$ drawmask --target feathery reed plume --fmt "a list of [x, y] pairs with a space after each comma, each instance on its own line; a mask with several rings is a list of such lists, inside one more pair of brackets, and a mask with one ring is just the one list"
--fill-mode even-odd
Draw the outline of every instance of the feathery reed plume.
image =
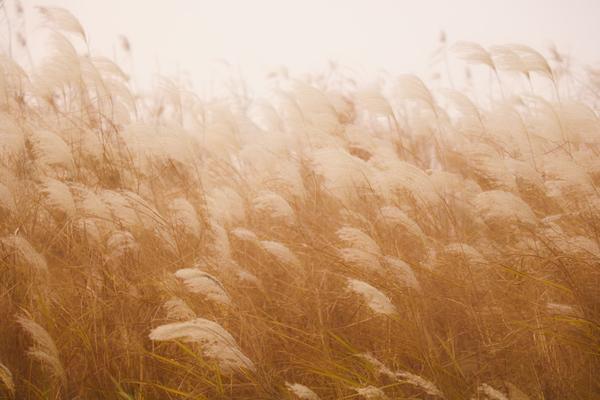
[[382, 268], [378, 255], [365, 251], [361, 249], [353, 248], [343, 248], [338, 251], [339, 257], [346, 263], [359, 268], [366, 271], [380, 271]]
[[371, 366], [375, 367], [378, 374], [387, 376], [393, 378], [397, 377], [395, 373], [370, 353], [361, 353], [356, 356], [368, 362]]
[[482, 393], [485, 397], [488, 400], [510, 400], [505, 394], [489, 385], [486, 383], [482, 383], [478, 388], [478, 392]]
[[72, 185], [71, 188], [74, 195], [77, 212], [86, 217], [93, 217], [105, 221], [111, 221], [111, 213], [106, 203], [102, 199], [102, 198], [89, 188], [82, 185]]
[[4, 210], [6, 212], [11, 213], [15, 213], [17, 210], [16, 205], [13, 194], [9, 188], [5, 184], [0, 183], [0, 211]]
[[97, 223], [98, 220], [91, 218], [80, 218], [75, 220], [73, 225], [76, 232], [78, 232], [90, 242], [96, 245], [101, 245], [101, 231]]
[[197, 343], [201, 345], [202, 354], [217, 361], [222, 372], [227, 373], [242, 369], [255, 370], [255, 366], [249, 358], [242, 353], [232, 335], [216, 322], [201, 318], [197, 318], [184, 322], [172, 323], [159, 326], [151, 331], [149, 338], [155, 341], [169, 341], [178, 340], [190, 343]]
[[363, 90], [356, 93], [355, 97], [360, 107], [365, 110], [376, 115], [385, 116], [383, 117], [393, 116], [393, 110], [390, 104], [386, 98], [376, 89], [372, 88]]
[[55, 29], [76, 34], [82, 37], [84, 42], [87, 41], [84, 29], [72, 13], [65, 9], [57, 7], [49, 7], [45, 6], [36, 8], [45, 19], [47, 23], [51, 25]]
[[546, 308], [549, 313], [557, 315], [570, 316], [579, 316], [580, 314], [574, 307], [573, 305], [557, 303], [553, 302], [549, 302], [546, 304]]
[[108, 259], [111, 260], [118, 259], [126, 255], [136, 253], [139, 249], [139, 245], [137, 241], [131, 233], [127, 231], [114, 231], [107, 240], [106, 245], [108, 252]]
[[42, 326], [37, 323], [26, 313], [22, 313], [15, 318], [17, 322], [30, 336], [33, 341], [32, 346], [28, 349], [28, 354], [31, 358], [35, 359], [41, 363], [43, 367], [48, 368], [52, 375], [64, 385], [66, 381], [65, 371], [60, 359], [58, 350], [54, 341], [47, 331]]
[[396, 372], [391, 370], [371, 354], [369, 353], [362, 353], [357, 356], [366, 361], [374, 367], [375, 367], [378, 373], [419, 388], [429, 395], [441, 398], [445, 398], [443, 394], [434, 383], [418, 375], [405, 371], [400, 371]]
[[440, 199], [428, 175], [423, 172], [420, 168], [412, 164], [399, 160], [397, 156], [388, 149], [382, 150], [370, 161], [378, 168], [371, 176], [371, 183], [376, 192], [389, 204], [394, 204], [397, 200], [398, 196], [405, 198], [409, 201], [419, 203], [428, 208], [433, 208], [439, 204]]
[[343, 200], [349, 198], [353, 198], [357, 192], [369, 187], [367, 178], [369, 175], [370, 167], [361, 159], [350, 154], [346, 151], [342, 149], [332, 148], [324, 148], [313, 151], [311, 159], [313, 168], [316, 173], [323, 178], [323, 185], [325, 189], [333, 195]]
[[384, 259], [389, 269], [397, 282], [406, 287], [411, 288], [417, 291], [421, 291], [421, 287], [414, 272], [410, 266], [405, 262], [395, 257], [389, 256], [385, 256]]
[[396, 313], [396, 308], [387, 296], [377, 289], [366, 282], [355, 279], [348, 278], [347, 285], [348, 290], [362, 296], [369, 307], [376, 313], [387, 315], [391, 315]]
[[220, 281], [215, 277], [196, 268], [186, 268], [175, 271], [175, 276], [182, 280], [190, 292], [201, 294], [210, 300], [220, 304], [227, 305], [231, 304], [231, 300], [224, 287]]
[[297, 269], [301, 267], [301, 261], [287, 246], [282, 243], [275, 241], [270, 241], [264, 240], [260, 242], [261, 247], [268, 253], [274, 257], [277, 261], [284, 265], [289, 265]]
[[431, 110], [435, 110], [436, 108], [433, 96], [421, 79], [414, 75], [404, 74], [398, 77], [396, 85], [396, 93], [402, 98], [420, 101], [431, 108]]
[[0, 243], [3, 248], [3, 253], [15, 257], [16, 265], [22, 265], [33, 270], [37, 274], [47, 275], [48, 269], [47, 263], [45, 257], [37, 251], [35, 249], [25, 238], [17, 234], [13, 234], [0, 238]]
[[252, 231], [248, 229], [241, 227], [237, 227], [231, 230], [231, 234], [240, 240], [249, 242], [254, 243], [258, 243], [258, 238], [256, 234]]
[[0, 381], [4, 386], [5, 389], [8, 394], [9, 398], [14, 398], [16, 389], [11, 371], [0, 361]]
[[225, 226], [229, 226], [240, 223], [246, 218], [246, 214], [244, 202], [240, 195], [232, 188], [224, 186], [212, 189], [207, 194], [207, 205], [208, 213], [212, 221]]
[[517, 224], [536, 225], [537, 219], [535, 215], [527, 203], [512, 193], [498, 190], [493, 190], [480, 193], [476, 197], [474, 201], [475, 208], [478, 214], [487, 222], [497, 224]]
[[130, 229], [133, 229], [140, 226], [141, 222], [137, 214], [125, 196], [121, 193], [110, 190], [104, 190], [99, 193], [100, 199], [106, 206], [110, 212], [112, 217], [111, 219], [119, 226]]
[[437, 387], [434, 383], [418, 375], [405, 371], [397, 371], [396, 374], [397, 378], [404, 382], [412, 385], [419, 388], [424, 391], [428, 394], [435, 397], [444, 398], [443, 394]]
[[320, 400], [319, 396], [312, 390], [306, 386], [298, 383], [292, 383], [286, 382], [285, 385], [288, 390], [289, 391], [294, 394], [297, 398], [307, 400]]
[[283, 220], [286, 224], [291, 225], [295, 222], [295, 213], [287, 201], [280, 195], [271, 191], [262, 191], [254, 198], [253, 203], [254, 209], [260, 212], [264, 212], [272, 218]]
[[358, 395], [362, 398], [369, 400], [385, 400], [389, 399], [383, 390], [374, 386], [370, 385], [365, 387], [355, 388], [354, 389]]
[[360, 230], [356, 228], [350, 227], [344, 227], [339, 229], [336, 233], [339, 239], [347, 243], [353, 248], [361, 250], [374, 255], [381, 255], [381, 250], [378, 244], [368, 235]]
[[163, 307], [167, 313], [167, 318], [176, 320], [183, 321], [191, 320], [196, 318], [196, 314], [189, 306], [185, 301], [178, 297], [174, 297], [164, 302]]
[[381, 215], [381, 220], [386, 224], [393, 227], [395, 226], [399, 226], [403, 228], [411, 235], [416, 239], [420, 239], [421, 240], [425, 238], [425, 236], [419, 225], [401, 210], [399, 208], [391, 206], [386, 206], [388, 207], [383, 207], [379, 210]]
[[554, 80], [553, 72], [552, 69], [545, 58], [537, 51], [527, 46], [520, 44], [511, 44], [506, 46], [519, 55], [524, 68], [527, 73], [535, 72], [547, 78], [552, 81]]
[[200, 225], [197, 213], [192, 204], [186, 198], [176, 198], [169, 203], [169, 210], [172, 216], [172, 219], [176, 227], [180, 228], [185, 232], [197, 237], [200, 235]]
[[495, 70], [495, 66], [491, 56], [482, 46], [476, 43], [470, 42], [457, 42], [452, 46], [452, 50], [462, 59], [468, 63], [476, 65], [481, 64], [488, 66], [490, 69]]
[[525, 74], [528, 78], [528, 71], [527, 67], [517, 52], [514, 51], [511, 47], [504, 45], [496, 45], [490, 47], [490, 54], [497, 69], [501, 71], [516, 72]]
[[62, 182], [55, 179], [46, 179], [42, 185], [41, 191], [45, 196], [45, 201], [48, 206], [61, 212], [68, 217], [74, 216], [76, 207], [72, 194], [68, 186]]
[[231, 244], [228, 237], [227, 232], [222, 226], [218, 224], [213, 222], [211, 225], [211, 229], [213, 236], [212, 251], [214, 256], [219, 260], [224, 262], [228, 262], [232, 259]]
[[74, 164], [72, 153], [70, 148], [60, 136], [48, 130], [35, 130], [28, 137], [28, 141], [31, 147], [31, 152], [37, 162], [43, 167], [47, 166], [52, 167], [58, 166], [68, 170], [72, 168]]
[[450, 243], [443, 248], [443, 253], [448, 256], [461, 258], [472, 265], [481, 266], [486, 264], [486, 260], [483, 256], [478, 250], [471, 246], [467, 244], [463, 243]]

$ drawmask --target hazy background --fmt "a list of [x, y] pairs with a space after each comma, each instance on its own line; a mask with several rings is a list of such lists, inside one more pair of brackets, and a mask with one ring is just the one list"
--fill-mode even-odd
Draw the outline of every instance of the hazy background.
[[[445, 31], [450, 43], [460, 40], [476, 41], [484, 45], [517, 42], [527, 44], [545, 53], [552, 42], [561, 50], [586, 64], [600, 62], [600, 0], [513, 0], [495, 1], [455, 0], [451, 1], [357, 0], [254, 0], [250, 1], [216, 0], [129, 1], [119, 0], [88, 1], [80, 0], [55, 0], [43, 2], [23, 1], [29, 31], [36, 35], [42, 35], [35, 27], [39, 25], [39, 18], [34, 10], [35, 5], [49, 5], [67, 8], [79, 19], [86, 30], [92, 51], [115, 59], [134, 75], [137, 88], [149, 88], [154, 74], [183, 77], [187, 74], [200, 90], [226, 69], [223, 59], [236, 66], [250, 84], [262, 79], [268, 71], [283, 65], [296, 72], [323, 70], [330, 59], [363, 75], [385, 70], [391, 73], [412, 72], [426, 75], [430, 56], [438, 44], [440, 31]], [[132, 47], [132, 58], [127, 55], [120, 44], [120, 34], [127, 38]]]

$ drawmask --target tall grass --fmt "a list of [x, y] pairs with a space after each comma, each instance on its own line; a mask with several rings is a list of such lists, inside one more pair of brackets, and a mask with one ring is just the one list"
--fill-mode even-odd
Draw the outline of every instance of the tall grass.
[[[55, 51], [42, 63], [26, 70], [5, 54], [0, 61], [0, 316], [0, 391], [5, 398], [26, 399], [435, 399], [592, 399], [600, 397], [600, 122], [596, 105], [600, 88], [592, 70], [585, 93], [561, 86], [572, 76], [531, 48], [514, 45], [486, 48], [466, 42], [450, 48], [451, 54], [490, 71], [499, 86], [480, 106], [463, 91], [431, 89], [415, 75], [392, 78], [381, 88], [357, 88], [339, 71], [310, 81], [278, 76], [280, 90], [267, 99], [239, 98], [202, 99], [171, 82], [154, 95], [142, 96], [130, 91], [126, 75], [112, 61], [87, 54], [87, 36], [78, 21], [66, 10], [42, 8]], [[540, 83], [550, 89], [547, 97], [535, 91]]]

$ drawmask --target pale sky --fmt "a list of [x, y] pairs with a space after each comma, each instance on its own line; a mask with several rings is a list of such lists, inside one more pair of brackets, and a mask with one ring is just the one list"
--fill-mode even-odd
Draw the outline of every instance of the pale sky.
[[113, 58], [131, 68], [119, 46], [119, 34], [128, 37], [133, 50], [133, 67], [137, 85], [147, 88], [156, 72], [171, 76], [186, 70], [196, 85], [210, 80], [222, 66], [217, 61], [222, 59], [239, 66], [247, 80], [261, 79], [269, 69], [282, 65], [293, 71], [323, 70], [330, 59], [361, 72], [372, 73], [384, 69], [391, 73], [425, 73], [430, 54], [435, 49], [440, 31], [444, 29], [450, 43], [460, 40], [475, 41], [483, 45], [521, 43], [529, 45], [545, 53], [550, 43], [584, 63], [600, 63], [600, 0], [508, 0], [498, 1], [454, 0], [450, 1], [362, 0], [195, 0], [145, 0], [50, 0], [43, 2], [23, 0], [31, 30], [39, 21], [32, 10], [37, 5], [58, 6], [70, 10], [84, 26], [93, 52]]

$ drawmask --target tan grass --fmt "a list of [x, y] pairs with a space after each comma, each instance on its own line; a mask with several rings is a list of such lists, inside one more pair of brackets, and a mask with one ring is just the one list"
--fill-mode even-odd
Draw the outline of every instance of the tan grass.
[[52, 49], [48, 59], [29, 70], [6, 55], [0, 56], [0, 316], [0, 396], [18, 399], [383, 399], [595, 399], [599, 394], [600, 299], [600, 161], [600, 74], [591, 67], [588, 75], [578, 76], [555, 51], [551, 59], [531, 48], [514, 44], [486, 47], [464, 41], [450, 47], [452, 55], [491, 74], [489, 97], [465, 87], [439, 88], [413, 74], [381, 78], [378, 85], [355, 85], [339, 70], [305, 80], [288, 73], [274, 76], [278, 91], [259, 100], [233, 91], [224, 98], [201, 98], [185, 86], [165, 78], [156, 92], [143, 94], [132, 91], [126, 73], [110, 60], [87, 54], [87, 36], [76, 18], [65, 10], [42, 7]]

